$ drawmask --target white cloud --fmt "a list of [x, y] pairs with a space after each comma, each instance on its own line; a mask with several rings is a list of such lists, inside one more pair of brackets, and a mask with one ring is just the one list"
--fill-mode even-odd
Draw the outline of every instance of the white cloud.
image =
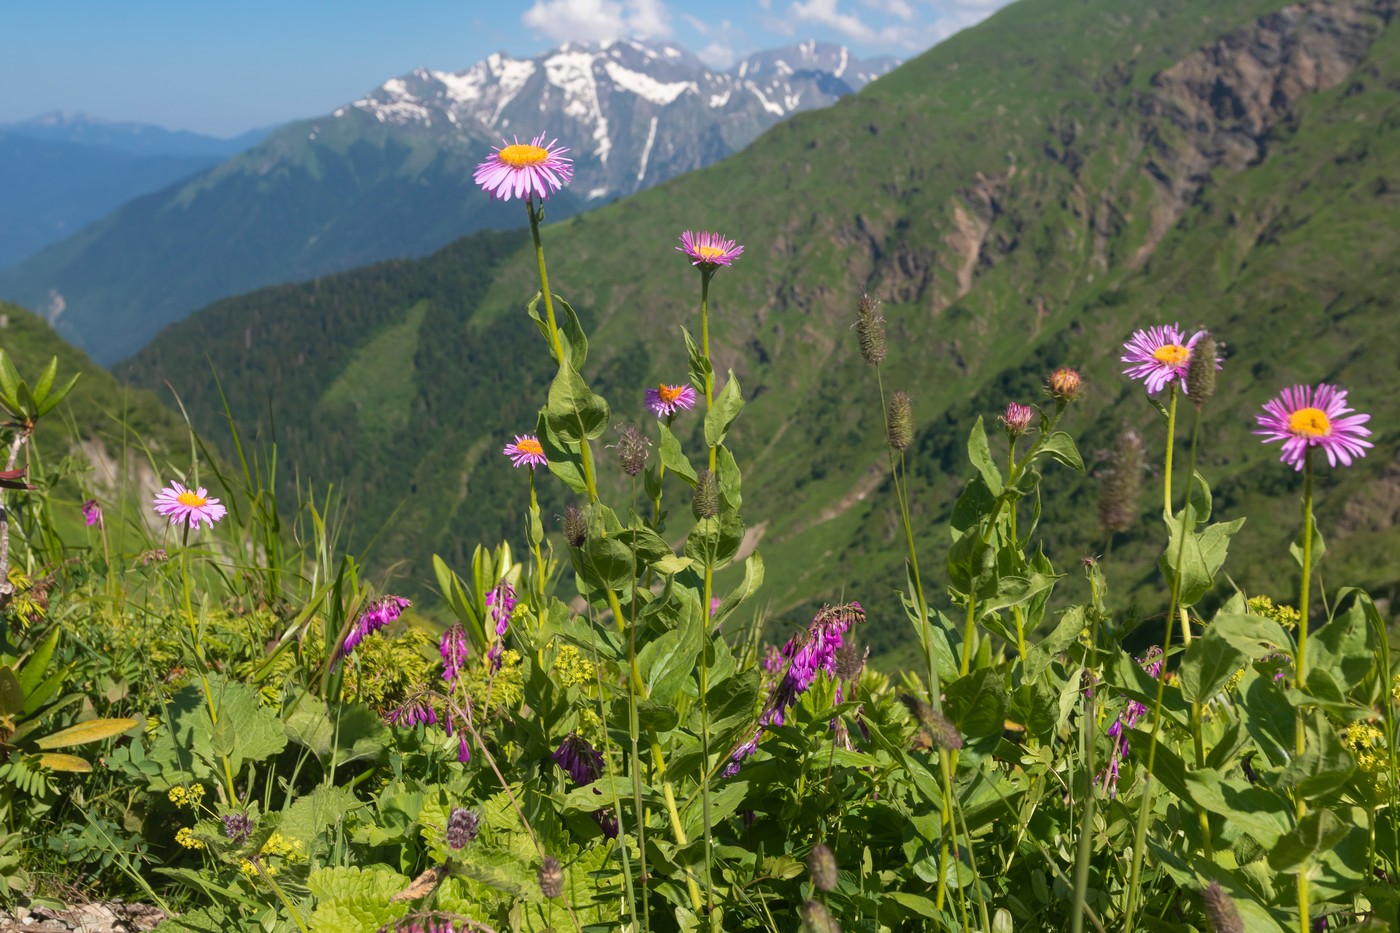
[[521, 17], [525, 26], [554, 40], [604, 41], [631, 36], [665, 37], [671, 34], [668, 10], [662, 0], [546, 0], [537, 0]]
[[736, 63], [738, 57], [734, 48], [723, 42], [711, 42], [696, 53], [700, 59], [712, 68], [719, 70], [727, 69]]
[[859, 0], [863, 12], [842, 9], [843, 0], [793, 0], [788, 7], [787, 21], [837, 32], [845, 41], [869, 51], [877, 50], [901, 54], [921, 51], [978, 22], [1006, 4], [1010, 0]]
[[906, 0], [860, 0], [864, 5], [898, 18], [906, 22], [912, 22], [915, 18], [915, 11]]

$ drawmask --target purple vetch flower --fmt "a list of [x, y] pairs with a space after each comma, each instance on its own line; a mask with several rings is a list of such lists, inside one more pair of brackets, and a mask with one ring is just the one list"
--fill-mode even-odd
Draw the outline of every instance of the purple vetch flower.
[[785, 663], [785, 659], [781, 649], [774, 645], [767, 645], [765, 649], [765, 653], [760, 663], [765, 674], [775, 674], [782, 670]]
[[611, 808], [603, 808], [593, 812], [591, 816], [600, 828], [604, 837], [608, 839], [617, 839], [620, 829], [619, 824]]
[[445, 837], [450, 847], [454, 850], [459, 850], [463, 848], [477, 837], [479, 831], [480, 815], [475, 811], [464, 808], [456, 808], [451, 813], [446, 824]]
[[471, 760], [471, 754], [466, 731], [459, 729], [459, 737], [458, 762], [464, 764], [468, 764]]
[[89, 499], [84, 502], [82, 506], [82, 512], [87, 526], [102, 526], [103, 516], [101, 508], [95, 499]]
[[1324, 383], [1313, 387], [1298, 385], [1283, 390], [1278, 397], [1264, 404], [1264, 414], [1255, 416], [1260, 429], [1252, 432], [1265, 438], [1264, 442], [1283, 441], [1280, 459], [1301, 472], [1309, 447], [1322, 447], [1330, 465], [1350, 465], [1353, 458], [1365, 457], [1365, 450], [1374, 445], [1363, 439], [1371, 434], [1370, 430], [1361, 426], [1371, 418], [1369, 414], [1347, 414], [1354, 410], [1346, 405], [1348, 391]]
[[508, 144], [503, 138], [501, 146], [494, 148], [490, 156], [476, 167], [473, 181], [494, 199], [508, 200], [513, 196], [522, 200], [536, 194], [542, 201], [571, 181], [573, 173], [572, 160], [563, 157], [570, 149], [556, 145], [557, 139], [545, 144], [545, 134], [540, 134], [527, 143], [520, 143], [518, 139]]
[[604, 764], [602, 755], [584, 739], [574, 733], [566, 736], [550, 758], [567, 773], [577, 786], [583, 787], [593, 783], [601, 776]]
[[370, 602], [356, 619], [345, 637], [340, 653], [342, 657], [350, 655], [364, 638], [382, 629], [398, 619], [404, 610], [411, 606], [411, 601], [405, 598], [396, 596], [387, 596]]
[[[1155, 395], [1174, 382], [1179, 381], [1184, 390], [1191, 349], [1207, 332], [1199, 329], [1188, 340], [1179, 324], [1152, 327], [1136, 331], [1124, 345], [1125, 354], [1120, 361], [1131, 364], [1123, 373], [1144, 383], [1149, 394]], [[1221, 368], [1217, 358], [1216, 369]]]
[[464, 629], [460, 623], [455, 623], [443, 633], [440, 642], [440, 652], [443, 667], [442, 679], [449, 684], [453, 683], [461, 669], [466, 665], [469, 651]]
[[439, 721], [436, 713], [432, 706], [421, 698], [407, 701], [388, 713], [386, 717], [387, 722], [392, 725], [405, 728], [411, 728], [417, 725], [436, 725]]
[[760, 726], [747, 741], [737, 746], [730, 754], [730, 762], [722, 773], [722, 777], [732, 777], [738, 774], [743, 762], [757, 752], [758, 743], [764, 727]]
[[[1111, 800], [1116, 796], [1121, 761], [1129, 755], [1130, 749], [1127, 733], [1135, 728], [1147, 711], [1147, 706], [1131, 698], [1107, 731], [1112, 745], [1112, 752], [1108, 766], [1099, 774], [1099, 781], [1106, 789]], [[1160, 648], [1153, 646], [1138, 662], [1153, 679], [1161, 677], [1164, 657]]]
[[494, 588], [486, 596], [486, 604], [495, 623], [496, 638], [487, 655], [493, 672], [500, 669], [502, 661], [504, 637], [508, 629], [511, 614], [518, 602], [516, 592], [506, 578], [502, 578]]
[[682, 410], [691, 410], [697, 402], [697, 393], [691, 385], [673, 385], [661, 383], [654, 388], [648, 388], [645, 393], [646, 407], [659, 418], [673, 416]]

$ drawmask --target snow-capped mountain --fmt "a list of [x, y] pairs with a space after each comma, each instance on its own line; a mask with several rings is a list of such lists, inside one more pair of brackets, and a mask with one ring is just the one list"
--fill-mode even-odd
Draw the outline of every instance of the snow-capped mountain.
[[519, 204], [488, 200], [472, 184], [473, 169], [503, 137], [527, 139], [543, 132], [569, 146], [576, 165], [573, 183], [549, 200], [549, 218], [555, 221], [724, 158], [796, 111], [826, 106], [895, 66], [892, 60], [857, 61], [842, 47], [809, 43], [752, 56], [728, 71], [712, 71], [695, 56], [673, 45], [625, 40], [603, 45], [568, 44], [531, 59], [492, 55], [462, 72], [419, 70], [394, 79], [325, 116], [284, 125], [258, 145], [186, 181], [129, 202], [106, 217], [0, 273], [0, 295], [45, 312], [62, 333], [106, 363], [138, 350], [161, 328], [216, 300], [266, 285], [296, 281], [381, 260], [425, 255], [470, 232], [519, 226], [525, 219]]
[[469, 125], [483, 127], [496, 136], [529, 138], [541, 131], [572, 142], [577, 187], [588, 200], [629, 193], [716, 160], [747, 145], [766, 128], [797, 111], [827, 106], [890, 70], [898, 62], [888, 58], [858, 60], [843, 46], [812, 42], [755, 54], [727, 71], [712, 71], [697, 57], [671, 44], [629, 40], [598, 44], [568, 43], [535, 58], [519, 59], [497, 53], [459, 73], [421, 69], [391, 80], [332, 114], [338, 120], [370, 118], [383, 124], [451, 135]]

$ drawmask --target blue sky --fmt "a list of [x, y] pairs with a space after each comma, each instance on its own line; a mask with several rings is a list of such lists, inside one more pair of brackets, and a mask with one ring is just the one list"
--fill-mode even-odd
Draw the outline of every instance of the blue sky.
[[860, 55], [891, 54], [905, 59], [987, 15], [1009, 0], [713, 0], [699, 5], [672, 0], [523, 0], [489, 3], [478, 0], [378, 0], [239, 0], [230, 4], [204, 0], [35, 0], [0, 4], [0, 124], [56, 109], [87, 112], [107, 119], [139, 121], [224, 136], [291, 119], [325, 113], [392, 77], [419, 67], [459, 71], [496, 50], [522, 57], [537, 54], [569, 38], [597, 40], [632, 35], [668, 38], [722, 67], [745, 53], [811, 38], [848, 44]]

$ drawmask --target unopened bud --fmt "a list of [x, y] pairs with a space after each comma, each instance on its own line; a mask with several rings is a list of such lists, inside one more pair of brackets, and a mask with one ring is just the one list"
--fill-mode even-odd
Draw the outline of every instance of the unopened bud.
[[576, 505], [570, 505], [566, 508], [563, 518], [563, 533], [568, 545], [573, 548], [579, 548], [585, 543], [587, 536], [587, 524], [582, 512]]
[[622, 427], [621, 435], [616, 447], [619, 462], [625, 474], [634, 478], [640, 473], [649, 455], [650, 443], [637, 424], [629, 422]]
[[1131, 529], [1137, 520], [1144, 468], [1143, 438], [1134, 430], [1126, 429], [1118, 435], [1112, 456], [1111, 466], [1102, 480], [1098, 510], [1101, 526], [1109, 532], [1125, 532]]
[[887, 347], [884, 319], [878, 312], [880, 301], [863, 294], [858, 304], [856, 328], [861, 355], [868, 364], [877, 365], [885, 359]]
[[964, 745], [963, 738], [953, 723], [928, 703], [912, 695], [904, 694], [898, 697], [926, 730], [932, 745], [945, 750], [960, 750]]
[[1199, 409], [1215, 394], [1218, 346], [1212, 335], [1207, 330], [1191, 346], [1186, 378], [1186, 393]]
[[461, 807], [453, 810], [448, 819], [445, 834], [448, 845], [454, 850], [460, 850], [477, 837], [479, 829], [479, 815], [475, 812]]
[[998, 419], [1009, 438], [1016, 438], [1026, 433], [1035, 415], [1035, 408], [1014, 402], [1009, 402], [1005, 411]]
[[864, 666], [870, 649], [862, 652], [853, 634], [847, 636], [841, 648], [836, 651], [835, 658], [835, 670], [837, 679], [841, 681], [848, 681], [856, 679], [860, 674]]
[[830, 915], [824, 905], [816, 901], [808, 901], [801, 908], [802, 933], [841, 933], [840, 926]]
[[900, 391], [891, 396], [887, 416], [887, 434], [890, 447], [898, 451], [904, 451], [913, 439], [913, 422], [911, 400], [907, 392]]
[[838, 868], [834, 854], [830, 848], [823, 844], [817, 844], [810, 854], [808, 865], [813, 884], [818, 891], [829, 892], [835, 889], [838, 879]]
[[706, 468], [698, 472], [692, 503], [692, 511], [697, 519], [713, 518], [718, 514], [720, 503], [720, 497], [717, 479], [714, 473]]
[[1047, 381], [1047, 393], [1053, 398], [1062, 403], [1072, 402], [1082, 394], [1082, 377], [1077, 371], [1071, 368], [1063, 367], [1054, 371]]
[[1212, 933], [1244, 933], [1245, 928], [1237, 907], [1217, 881], [1212, 881], [1203, 891], [1203, 900], [1208, 921]]
[[553, 899], [561, 896], [563, 892], [563, 874], [561, 865], [557, 859], [551, 856], [545, 856], [538, 874], [538, 879], [541, 893], [544, 897]]

